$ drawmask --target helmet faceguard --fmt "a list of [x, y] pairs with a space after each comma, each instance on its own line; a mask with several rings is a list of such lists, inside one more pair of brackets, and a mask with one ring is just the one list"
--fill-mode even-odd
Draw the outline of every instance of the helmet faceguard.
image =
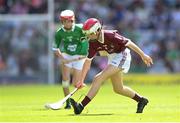
[[75, 16], [73, 11], [71, 10], [66, 10], [62, 11], [60, 15], [60, 19], [61, 21], [66, 20], [70, 20], [74, 21], [75, 20]]
[[86, 35], [92, 34], [92, 33], [96, 34], [97, 31], [102, 28], [102, 26], [99, 20], [95, 18], [91, 18], [87, 20], [86, 21], [83, 25], [83, 33]]

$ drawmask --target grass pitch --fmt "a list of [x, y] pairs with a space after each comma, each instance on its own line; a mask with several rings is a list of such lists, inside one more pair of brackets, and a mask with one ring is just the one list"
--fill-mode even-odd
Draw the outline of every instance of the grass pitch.
[[[43, 106], [48, 102], [53, 102], [63, 98], [62, 88], [58, 85], [16, 85], [0, 86], [0, 121], [3, 122], [7, 121], [10, 122], [155, 122], [180, 122], [180, 86], [177, 81], [180, 81], [176, 79], [176, 84], [169, 84], [172, 82], [168, 82], [165, 84], [146, 84], [142, 83], [134, 84], [127, 84], [132, 88], [149, 99], [149, 103], [142, 114], [135, 114], [137, 103], [133, 100], [116, 94], [112, 91], [112, 87], [110, 82], [106, 82], [101, 88], [98, 94], [88, 106], [84, 110], [81, 115], [74, 115], [72, 109], [68, 110], [63, 109], [59, 110], [46, 110]], [[83, 95], [79, 101], [83, 99], [84, 95], [86, 94], [89, 89], [89, 86], [77, 92], [73, 97], [77, 101], [81, 95]], [[135, 83], [139, 78], [133, 75], [133, 77], [127, 78], [126, 81], [133, 79]], [[146, 81], [147, 77], [143, 77], [145, 78], [141, 81]], [[152, 79], [151, 81], [156, 81], [152, 77], [148, 77]], [[157, 79], [164, 79], [163, 76]], [[168, 80], [174, 80], [174, 76], [173, 78]], [[72, 86], [70, 90], [73, 90]]]

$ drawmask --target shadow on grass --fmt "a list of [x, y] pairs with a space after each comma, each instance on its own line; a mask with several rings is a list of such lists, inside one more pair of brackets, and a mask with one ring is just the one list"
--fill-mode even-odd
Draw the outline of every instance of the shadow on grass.
[[81, 115], [70, 114], [67, 116], [104, 116], [115, 115], [112, 113], [101, 113], [97, 114], [79, 114]]
[[59, 111], [63, 109], [52, 109], [40, 108], [36, 109], [38, 108], [32, 110], [37, 111]]

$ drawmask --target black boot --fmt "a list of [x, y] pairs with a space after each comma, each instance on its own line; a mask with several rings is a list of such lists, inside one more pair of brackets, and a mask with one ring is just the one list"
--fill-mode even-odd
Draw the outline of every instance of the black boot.
[[138, 102], [137, 109], [136, 113], [142, 113], [144, 108], [147, 104], [149, 102], [148, 99], [147, 99], [143, 97], [142, 97], [140, 101]]
[[74, 99], [70, 98], [70, 101], [72, 106], [74, 110], [75, 115], [76, 114], [79, 114], [83, 111], [84, 107], [83, 108], [82, 104], [76, 102]]

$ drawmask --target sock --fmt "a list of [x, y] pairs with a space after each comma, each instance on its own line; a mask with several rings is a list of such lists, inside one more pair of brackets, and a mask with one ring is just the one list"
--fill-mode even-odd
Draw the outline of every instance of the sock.
[[91, 100], [87, 95], [82, 101], [81, 103], [84, 108]]
[[131, 99], [133, 99], [138, 102], [140, 101], [142, 97], [135, 93], [135, 96]]

